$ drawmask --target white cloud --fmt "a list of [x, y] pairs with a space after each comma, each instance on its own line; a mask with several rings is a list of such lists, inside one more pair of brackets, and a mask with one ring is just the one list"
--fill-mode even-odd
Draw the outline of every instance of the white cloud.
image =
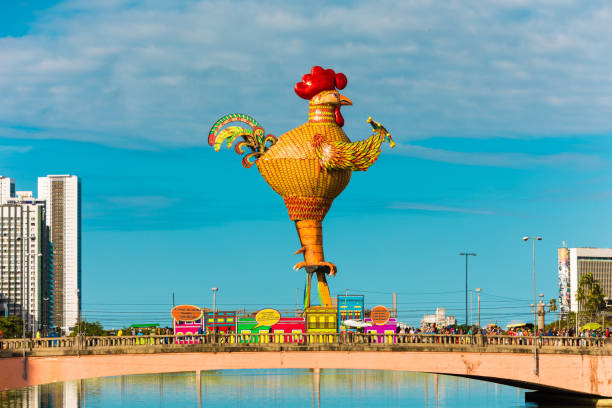
[[561, 165], [576, 167], [596, 167], [604, 164], [604, 161], [598, 156], [594, 154], [566, 153], [537, 155], [511, 152], [503, 153], [462, 152], [431, 148], [419, 146], [398, 144], [395, 149], [388, 152], [409, 157], [458, 164], [499, 167], [516, 168], [528, 168], [540, 166], [563, 166]]
[[[345, 72], [349, 78], [347, 93], [355, 103], [354, 112], [365, 117], [380, 112], [387, 115], [394, 129], [410, 128], [406, 136], [423, 138], [442, 135], [450, 137], [497, 137], [524, 133], [536, 137], [555, 135], [598, 134], [612, 131], [612, 116], [609, 112], [612, 89], [612, 56], [608, 51], [612, 38], [612, 14], [605, 2], [548, 1], [468, 2], [453, 0], [441, 4], [432, 1], [307, 3], [270, 1], [141, 1], [71, 0], [44, 12], [26, 36], [0, 38], [0, 124], [0, 136], [15, 136], [14, 126], [39, 127], [38, 136], [29, 131], [27, 136], [84, 140], [123, 146], [160, 144], [203, 145], [210, 125], [222, 114], [237, 111], [251, 113], [278, 135], [305, 118], [306, 104], [294, 95], [291, 87], [312, 65], [321, 64]], [[549, 161], [581, 159], [564, 155], [544, 159]]]
[[396, 203], [392, 203], [387, 207], [391, 209], [402, 210], [415, 210], [419, 211], [440, 212], [444, 212], [465, 213], [470, 214], [489, 215], [493, 214], [493, 212], [485, 210], [464, 208], [431, 204], [427, 203], [403, 202]]
[[14, 146], [0, 145], [0, 153], [25, 153], [33, 149], [33, 147], [31, 146]]

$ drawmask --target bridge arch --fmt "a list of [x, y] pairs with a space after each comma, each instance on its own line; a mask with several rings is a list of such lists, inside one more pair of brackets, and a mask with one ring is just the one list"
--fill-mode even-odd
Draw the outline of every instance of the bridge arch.
[[373, 350], [375, 351], [313, 351], [280, 350], [276, 351], [166, 352], [127, 354], [98, 354], [27, 357], [27, 379], [21, 378], [23, 359], [15, 357], [0, 358], [0, 389], [11, 389], [48, 383], [99, 377], [155, 373], [233, 369], [280, 369], [284, 368], [321, 369], [366, 369], [408, 371], [454, 375], [506, 384], [534, 390], [561, 391], [594, 396], [612, 397], [612, 356], [579, 354], [540, 354], [539, 359], [539, 375], [534, 374], [534, 354], [514, 353]]

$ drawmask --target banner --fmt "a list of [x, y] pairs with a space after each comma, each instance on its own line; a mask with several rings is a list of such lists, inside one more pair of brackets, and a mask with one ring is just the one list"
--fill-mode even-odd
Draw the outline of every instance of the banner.
[[567, 314], [570, 310], [570, 301], [571, 295], [570, 288], [569, 265], [569, 248], [558, 248], [558, 276], [559, 296], [558, 301], [559, 305], [559, 309], [562, 314]]

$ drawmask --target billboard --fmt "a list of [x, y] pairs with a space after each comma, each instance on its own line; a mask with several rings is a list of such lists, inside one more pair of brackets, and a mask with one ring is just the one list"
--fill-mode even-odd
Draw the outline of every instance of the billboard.
[[558, 274], [559, 296], [558, 301], [559, 305], [559, 309], [562, 314], [567, 314], [570, 310], [570, 299], [571, 295], [570, 288], [569, 263], [569, 248], [558, 248]]
[[371, 319], [373, 324], [378, 325], [386, 325], [390, 318], [390, 313], [388, 309], [386, 307], [382, 306], [375, 306], [371, 311], [371, 315], [370, 313]]
[[189, 305], [180, 305], [175, 307], [171, 310], [171, 314], [174, 319], [178, 321], [196, 321], [202, 317], [203, 310], [197, 306]]

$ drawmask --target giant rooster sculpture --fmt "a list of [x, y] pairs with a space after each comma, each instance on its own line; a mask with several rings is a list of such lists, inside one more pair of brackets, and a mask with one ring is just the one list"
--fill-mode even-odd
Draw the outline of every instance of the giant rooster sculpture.
[[309, 101], [308, 122], [278, 137], [267, 135], [259, 123], [250, 116], [242, 114], [230, 114], [219, 119], [211, 128], [208, 141], [217, 152], [224, 143], [230, 148], [235, 140], [239, 140], [234, 149], [239, 154], [247, 153], [242, 160], [243, 166], [248, 168], [255, 164], [266, 182], [283, 198], [291, 220], [295, 222], [301, 245], [296, 254], [302, 253], [305, 260], [294, 265], [294, 269], [306, 268], [307, 274], [305, 297], [305, 307], [310, 307], [310, 289], [313, 272], [317, 274], [319, 298], [322, 306], [331, 306], [331, 299], [325, 273], [336, 275], [337, 269], [333, 263], [325, 261], [322, 243], [322, 222], [333, 201], [344, 189], [350, 180], [352, 171], [366, 171], [380, 156], [382, 142], [388, 140], [392, 148], [394, 143], [390, 135], [383, 126], [369, 118], [373, 133], [368, 139], [352, 143], [341, 128], [345, 124], [339, 108], [343, 105], [353, 105], [350, 100], [338, 92], [347, 85], [346, 75], [316, 66], [295, 85], [295, 94]]

